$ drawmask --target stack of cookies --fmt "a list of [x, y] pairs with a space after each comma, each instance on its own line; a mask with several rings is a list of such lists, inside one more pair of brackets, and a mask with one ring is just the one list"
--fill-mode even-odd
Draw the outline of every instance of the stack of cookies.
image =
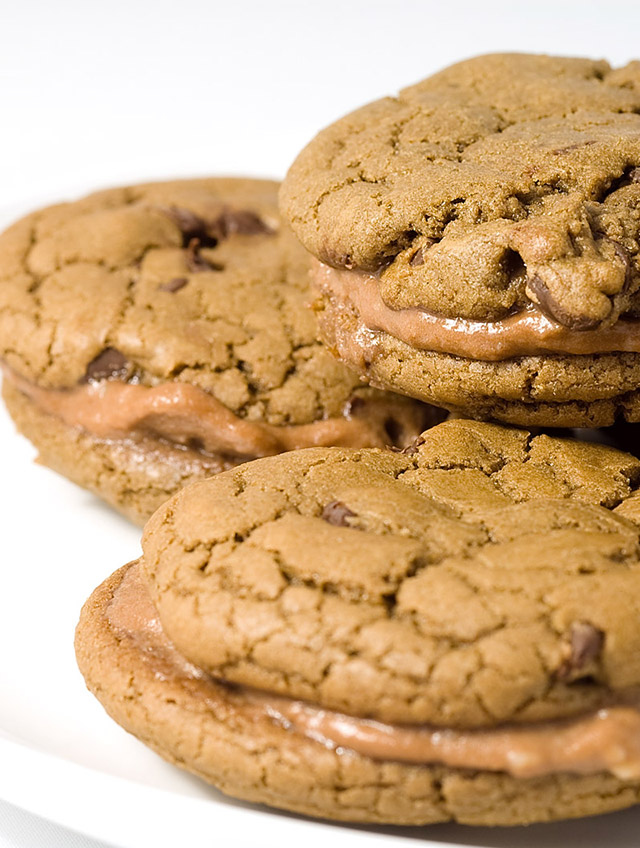
[[[629, 446], [640, 418], [640, 63], [613, 70], [605, 61], [499, 54], [462, 62], [391, 97], [369, 104], [321, 132], [298, 156], [280, 189], [266, 181], [224, 178], [152, 184], [108, 191], [35, 213], [0, 236], [0, 334], [6, 403], [19, 428], [37, 445], [43, 461], [145, 525], [142, 558], [113, 573], [86, 602], [76, 631], [76, 654], [88, 686], [115, 720], [167, 759], [236, 797], [328, 819], [399, 824], [443, 822], [508, 825], [609, 812], [640, 802], [640, 460], [607, 444], [622, 425]], [[603, 428], [582, 440], [558, 428]]]

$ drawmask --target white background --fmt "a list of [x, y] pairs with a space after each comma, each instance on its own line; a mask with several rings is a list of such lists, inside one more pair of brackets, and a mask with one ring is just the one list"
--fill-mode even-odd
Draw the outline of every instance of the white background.
[[[640, 4], [637, 0], [601, 2], [499, 2], [430, 0], [293, 2], [126, 0], [103, 2], [60, 0], [0, 0], [0, 205], [3, 221], [37, 203], [66, 198], [96, 187], [151, 178], [219, 173], [281, 176], [298, 150], [319, 128], [366, 101], [394, 91], [455, 60], [481, 52], [518, 50], [604, 57], [621, 64], [640, 52]], [[84, 690], [74, 666], [71, 639], [79, 605], [96, 583], [137, 552], [138, 532], [78, 489], [31, 463], [34, 451], [14, 434], [10, 422], [0, 414], [0, 521], [2, 546], [0, 596], [0, 729], [56, 756], [97, 766], [119, 778], [123, 775], [195, 796], [205, 791], [179, 777], [109, 723]], [[64, 821], [68, 807], [86, 811], [84, 828], [97, 835], [114, 834], [104, 823], [119, 818], [108, 797], [96, 797], [75, 778], [32, 766], [4, 760], [0, 762], [0, 788], [25, 805]], [[576, 828], [528, 831], [528, 835], [479, 835], [444, 829], [424, 831], [440, 844], [535, 845], [636, 845], [640, 818], [630, 813], [603, 826], [602, 820]], [[62, 831], [48, 830], [0, 805], [0, 847], [84, 845]], [[274, 820], [266, 814], [233, 831], [233, 844], [254, 845]], [[213, 811], [210, 832], [190, 844], [232, 844], [225, 817]], [[337, 829], [329, 837], [334, 843], [355, 845], [355, 831]], [[129, 809], [131, 834], [141, 824]], [[396, 843], [391, 837], [380, 837], [380, 845]]]

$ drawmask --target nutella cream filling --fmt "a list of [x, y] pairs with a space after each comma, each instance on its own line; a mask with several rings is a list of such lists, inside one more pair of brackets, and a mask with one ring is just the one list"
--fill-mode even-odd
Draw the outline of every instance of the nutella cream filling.
[[[454, 768], [505, 772], [517, 778], [528, 778], [562, 772], [589, 774], [607, 771], [621, 779], [640, 780], [640, 703], [637, 698], [628, 704], [608, 707], [573, 719], [543, 722], [533, 725], [507, 725], [489, 729], [471, 730], [389, 724], [343, 714], [304, 702], [235, 685], [228, 690], [238, 708], [249, 711], [252, 717], [270, 720], [289, 731], [314, 740], [342, 754], [349, 751], [378, 760], [420, 764], [437, 763]], [[132, 564], [105, 612], [109, 625], [119, 637], [132, 640], [146, 661], [152, 663], [157, 675], [170, 675], [192, 681], [197, 685], [191, 690], [199, 696], [220, 700], [221, 684], [190, 663], [173, 646], [162, 629], [158, 614], [137, 566]]]
[[313, 274], [316, 286], [341, 306], [353, 308], [366, 328], [372, 331], [381, 331], [415, 348], [485, 361], [498, 361], [516, 357], [546, 353], [557, 354], [582, 355], [616, 352], [640, 352], [640, 321], [620, 320], [611, 327], [591, 330], [573, 330], [549, 319], [533, 305], [514, 315], [493, 322], [441, 317], [416, 308], [391, 309], [381, 296], [377, 277], [360, 271], [336, 269], [315, 261]]
[[114, 380], [90, 382], [66, 389], [41, 388], [5, 367], [4, 375], [42, 411], [58, 418], [70, 427], [79, 428], [102, 440], [116, 440], [138, 436], [151, 436], [213, 455], [244, 457], [261, 457], [301, 448], [320, 446], [360, 447], [382, 447], [391, 441], [384, 428], [387, 420], [392, 419], [404, 447], [424, 429], [419, 410], [380, 400], [364, 402], [365, 414], [354, 416], [347, 412], [344, 417], [321, 419], [308, 424], [278, 426], [240, 418], [211, 394], [200, 388], [186, 383], [170, 382], [151, 387]]

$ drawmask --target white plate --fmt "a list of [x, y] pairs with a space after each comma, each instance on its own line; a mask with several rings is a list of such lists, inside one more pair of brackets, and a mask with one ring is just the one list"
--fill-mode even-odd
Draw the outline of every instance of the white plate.
[[[501, 830], [445, 826], [405, 829], [351, 827], [322, 823], [235, 802], [164, 762], [111, 721], [85, 689], [73, 657], [73, 631], [80, 607], [92, 589], [116, 568], [139, 554], [139, 531], [87, 493], [33, 462], [34, 450], [15, 431], [4, 410], [0, 414], [0, 460], [3, 473], [0, 501], [3, 558], [0, 591], [0, 798], [76, 830], [126, 848], [211, 845], [279, 847], [299, 841], [308, 848], [330, 844], [358, 848], [399, 848], [420, 840], [424, 846], [486, 846], [524, 848], [541, 845], [568, 848], [636, 848], [640, 831], [640, 810], [569, 823]], [[1, 214], [0, 227], [14, 216]]]

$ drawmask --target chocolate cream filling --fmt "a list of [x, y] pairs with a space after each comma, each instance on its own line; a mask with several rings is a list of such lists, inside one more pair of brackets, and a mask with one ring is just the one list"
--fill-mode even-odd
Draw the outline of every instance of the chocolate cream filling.
[[342, 755], [350, 751], [376, 760], [420, 764], [438, 763], [453, 768], [506, 772], [517, 778], [544, 776], [560, 772], [591, 774], [607, 771], [621, 779], [640, 780], [640, 701], [637, 697], [624, 705], [616, 705], [567, 720], [551, 721], [528, 725], [506, 725], [488, 729], [472, 730], [389, 724], [327, 710], [312, 704], [235, 685], [227, 687], [192, 664], [176, 650], [164, 632], [138, 564], [129, 566], [106, 611], [107, 622], [114, 633], [133, 642], [144, 661], [152, 664], [157, 676], [189, 680], [193, 695], [219, 702], [225, 691], [229, 700], [248, 718], [273, 721], [289, 732], [314, 740]]
[[380, 399], [371, 399], [350, 405], [343, 417], [322, 419], [306, 424], [280, 426], [241, 418], [205, 390], [187, 383], [169, 382], [152, 387], [115, 380], [90, 381], [71, 388], [43, 388], [21, 377], [5, 366], [3, 374], [43, 412], [56, 417], [70, 427], [79, 428], [99, 439], [111, 441], [149, 436], [212, 455], [255, 458], [306, 447], [333, 446], [356, 448], [379, 447], [393, 443], [403, 448], [425, 429], [425, 407]]
[[[438, 316], [415, 307], [395, 310], [387, 305], [380, 294], [379, 281], [377, 276], [354, 270], [339, 270], [315, 261], [313, 271], [315, 286], [337, 306], [354, 309], [366, 329], [386, 333], [414, 348], [484, 361], [498, 361], [516, 357], [543, 354], [589, 355], [614, 352], [640, 352], [640, 321], [621, 319], [610, 327], [590, 330], [573, 330], [549, 319], [533, 304], [520, 312], [503, 319], [490, 322]], [[350, 343], [359, 346], [356, 338]]]

